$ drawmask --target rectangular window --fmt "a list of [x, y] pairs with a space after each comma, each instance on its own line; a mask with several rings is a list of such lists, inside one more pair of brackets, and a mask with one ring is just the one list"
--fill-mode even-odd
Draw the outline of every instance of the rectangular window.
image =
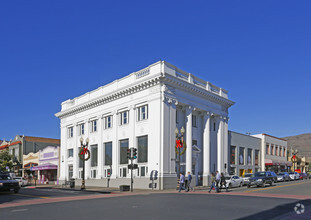
[[284, 148], [283, 151], [283, 157], [286, 157], [286, 148]]
[[248, 165], [252, 165], [252, 149], [248, 149], [247, 163]]
[[73, 127], [69, 127], [68, 130], [68, 138], [74, 137], [73, 136]]
[[96, 132], [97, 130], [97, 120], [93, 120], [92, 122], [91, 120], [91, 132]]
[[138, 121], [144, 120], [148, 119], [148, 105], [143, 105], [145, 106], [141, 106], [137, 108], [138, 116]]
[[230, 146], [230, 164], [236, 165], [234, 164], [236, 164], [236, 147], [234, 146]]
[[91, 153], [90, 151], [91, 157], [91, 165], [92, 167], [96, 167], [98, 164], [98, 149], [97, 145], [92, 145], [91, 148]]
[[266, 153], [268, 156], [269, 152], [269, 144], [266, 144]]
[[97, 170], [91, 170], [91, 178], [95, 179], [97, 175]]
[[70, 180], [73, 176], [73, 165], [69, 165], [68, 168], [68, 176]]
[[129, 120], [128, 115], [128, 111], [124, 111], [120, 113], [120, 125], [128, 124]]
[[243, 147], [239, 147], [239, 165], [244, 165], [244, 148]]
[[259, 164], [259, 150], [255, 150], [255, 166], [258, 166]]
[[79, 133], [80, 137], [82, 135], [84, 135], [84, 124], [80, 124], [79, 127]]
[[192, 113], [192, 127], [197, 127], [197, 119], [196, 115], [193, 115]]
[[145, 166], [142, 166], [141, 169], [140, 176], [145, 176], [146, 174], [145, 170]]
[[120, 140], [120, 164], [128, 164], [127, 151], [127, 150], [129, 146], [129, 140], [127, 139], [123, 140]]
[[112, 116], [111, 115], [104, 118], [105, 125], [105, 129], [112, 128]]
[[278, 146], [275, 146], [275, 155], [278, 156]]
[[279, 155], [281, 158], [282, 154], [282, 147], [280, 145], [279, 151]]
[[271, 143], [270, 154], [271, 155], [273, 155], [274, 151], [273, 147], [274, 149], [274, 147]]
[[71, 157], [73, 157], [73, 149], [68, 149], [68, 158]]
[[137, 153], [138, 159], [138, 163], [143, 163], [148, 162], [148, 136], [142, 136], [137, 138], [137, 147], [138, 151]]
[[112, 165], [112, 142], [108, 142], [104, 144], [105, 148], [105, 165]]

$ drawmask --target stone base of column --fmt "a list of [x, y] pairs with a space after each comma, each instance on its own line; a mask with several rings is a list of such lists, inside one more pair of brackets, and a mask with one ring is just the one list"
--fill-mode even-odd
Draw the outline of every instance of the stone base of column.
[[210, 186], [211, 184], [211, 175], [203, 175], [203, 186]]

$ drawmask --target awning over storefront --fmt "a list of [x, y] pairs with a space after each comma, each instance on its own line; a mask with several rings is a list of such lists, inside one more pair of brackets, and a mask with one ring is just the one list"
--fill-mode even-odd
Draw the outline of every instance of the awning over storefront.
[[38, 165], [40, 166], [32, 167], [31, 171], [32, 170], [48, 170], [57, 169], [58, 167], [57, 165], [49, 163], [45, 163], [47, 164]]
[[288, 161], [278, 161], [270, 159], [265, 159], [265, 165], [268, 166], [292, 166], [292, 163]]

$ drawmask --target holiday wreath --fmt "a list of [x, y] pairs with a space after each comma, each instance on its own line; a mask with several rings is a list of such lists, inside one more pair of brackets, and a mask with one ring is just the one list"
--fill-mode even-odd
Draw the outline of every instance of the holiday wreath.
[[[79, 156], [80, 160], [85, 160], [86, 161], [90, 159], [90, 151], [85, 147], [81, 148], [80, 149]], [[84, 155], [86, 155], [87, 154], [86, 158]]]
[[176, 154], [179, 154], [178, 148], [183, 148], [181, 152], [180, 151], [180, 155], [184, 154], [184, 153], [186, 150], [186, 143], [185, 142], [180, 140], [176, 140], [175, 150]]

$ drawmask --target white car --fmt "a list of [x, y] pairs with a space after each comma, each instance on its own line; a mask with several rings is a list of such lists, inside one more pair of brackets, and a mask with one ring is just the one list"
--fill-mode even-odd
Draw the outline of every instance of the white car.
[[289, 172], [290, 180], [299, 180], [299, 173], [295, 172]]
[[18, 181], [20, 186], [24, 186], [28, 185], [28, 182], [25, 178], [21, 177], [16, 177], [13, 179]]
[[234, 175], [232, 176], [227, 176], [225, 177], [226, 181], [226, 184], [228, 188], [236, 187], [240, 187], [243, 186], [244, 182], [243, 184], [243, 179], [241, 177]]
[[249, 181], [250, 178], [254, 176], [254, 174], [248, 173], [244, 174], [245, 175], [241, 178], [243, 178], [243, 185], [248, 185]]

